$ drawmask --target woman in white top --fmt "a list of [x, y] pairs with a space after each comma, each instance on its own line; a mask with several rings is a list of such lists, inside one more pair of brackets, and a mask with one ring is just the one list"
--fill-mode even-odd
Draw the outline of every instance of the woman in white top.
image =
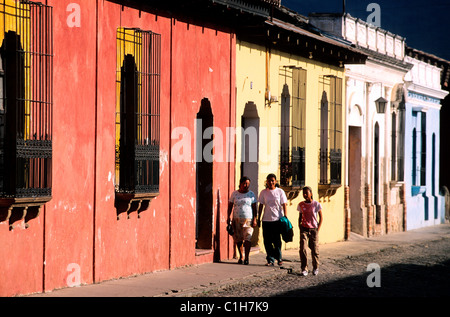
[[[256, 197], [254, 193], [249, 190], [250, 182], [250, 178], [243, 176], [240, 181], [239, 189], [233, 192], [229, 200], [228, 209], [228, 223], [232, 224], [234, 232], [233, 237], [239, 251], [240, 257], [238, 263], [248, 265], [249, 263], [249, 255], [251, 247], [251, 241], [253, 233], [253, 229], [256, 225]], [[231, 219], [231, 214], [233, 210], [233, 222]], [[244, 256], [244, 251], [245, 253], [245, 259]]]
[[266, 255], [267, 265], [273, 265], [276, 259], [279, 265], [282, 266], [282, 259], [281, 248], [282, 244], [281, 237], [281, 225], [280, 218], [287, 215], [287, 198], [284, 190], [276, 186], [277, 181], [275, 174], [269, 174], [266, 181], [267, 185], [266, 189], [261, 191], [258, 200], [259, 204], [258, 219], [258, 225], [260, 225], [262, 213], [264, 209], [264, 215], [262, 219], [262, 225], [264, 244], [267, 256]]

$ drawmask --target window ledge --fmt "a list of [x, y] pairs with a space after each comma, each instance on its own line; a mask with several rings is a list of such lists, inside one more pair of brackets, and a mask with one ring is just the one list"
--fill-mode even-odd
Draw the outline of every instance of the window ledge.
[[45, 203], [49, 202], [52, 198], [51, 196], [40, 196], [36, 197], [25, 197], [21, 198], [11, 197], [6, 198], [4, 197], [0, 198], [0, 222], [9, 221], [9, 229], [12, 230], [16, 227], [15, 223], [24, 220], [25, 222], [25, 228], [29, 228], [29, 221], [39, 216], [42, 207]]
[[280, 186], [280, 188], [284, 190], [288, 199], [290, 201], [298, 197], [299, 194], [303, 187], [304, 186]]
[[425, 193], [426, 189], [426, 186], [411, 186], [411, 195], [414, 196]]
[[390, 188], [401, 187], [404, 183], [404, 181], [401, 181], [393, 180], [391, 181], [390, 182]]
[[329, 198], [334, 195], [336, 194], [337, 189], [341, 187], [343, 185], [339, 184], [319, 184], [318, 187], [319, 198], [324, 198], [328, 197]]
[[159, 195], [159, 193], [120, 193], [116, 192], [115, 199], [115, 206], [117, 210], [117, 220], [120, 220], [120, 215], [123, 213], [127, 213], [127, 218], [129, 219], [131, 213], [136, 211], [138, 215], [138, 218], [140, 218], [140, 213], [148, 208], [151, 201]]

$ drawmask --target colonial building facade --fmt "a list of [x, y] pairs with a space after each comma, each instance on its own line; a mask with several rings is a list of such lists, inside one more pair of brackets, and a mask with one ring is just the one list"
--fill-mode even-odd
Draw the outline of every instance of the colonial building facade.
[[[367, 56], [344, 43], [323, 34], [318, 34], [316, 29], [307, 22], [307, 18], [283, 8], [274, 11], [274, 16], [269, 20], [257, 22], [256, 26], [237, 32], [236, 63], [236, 126], [239, 127], [236, 142], [236, 185], [241, 176], [251, 177], [251, 189], [257, 194], [265, 188], [266, 176], [270, 173], [276, 174], [281, 188], [285, 190], [289, 201], [287, 213], [293, 224], [298, 224], [297, 204], [303, 200], [301, 190], [306, 184], [313, 189], [315, 199], [321, 202], [325, 219], [321, 236], [321, 243], [333, 242], [345, 239], [344, 184], [344, 168], [346, 164], [345, 145], [345, 64], [363, 64]], [[284, 246], [288, 248], [297, 248], [299, 240], [298, 226], [294, 225], [294, 241]]]
[[[441, 89], [442, 69], [437, 66], [438, 58], [417, 49], [406, 47], [406, 54], [405, 61], [415, 66], [410, 71], [405, 77], [405, 83], [403, 87], [399, 87], [397, 94], [400, 103], [405, 112], [403, 114], [405, 123], [403, 132], [405, 157], [404, 164], [407, 211], [406, 230], [443, 223], [445, 219], [445, 205], [444, 198], [440, 191], [439, 178], [441, 142], [440, 130], [441, 102], [447, 96], [448, 92]], [[397, 137], [403, 137], [400, 133]]]
[[[325, 218], [321, 244], [346, 239], [351, 231], [367, 236], [440, 223], [442, 199], [437, 189], [439, 130], [431, 123], [439, 119], [439, 101], [446, 95], [437, 85], [438, 70], [426, 53], [415, 51], [405, 58], [405, 39], [346, 15], [314, 15], [306, 17], [280, 6], [281, 0], [171, 0], [166, 2], [117, 0], [47, 0], [39, 2], [24, 0], [4, 0], [0, 10], [0, 209], [0, 268], [0, 296], [22, 295], [232, 258], [235, 250], [232, 239], [226, 230], [227, 202], [242, 175], [251, 177], [251, 188], [257, 195], [264, 187], [267, 174], [275, 173], [288, 198], [288, 215], [297, 231], [291, 247], [298, 248], [297, 204], [301, 199], [300, 190], [305, 184], [313, 188], [314, 198], [322, 203]], [[253, 244], [262, 246], [258, 233]]]
[[[228, 259], [232, 256], [232, 241], [226, 230], [226, 201], [233, 189], [234, 165], [224, 160], [209, 161], [205, 156], [196, 157], [196, 144], [218, 144], [218, 138], [205, 131], [212, 126], [222, 131], [235, 125], [235, 35], [229, 26], [241, 14], [248, 14], [248, 8], [230, 8], [212, 1], [177, 1], [151, 6], [141, 1], [91, 1], [47, 0], [45, 4], [26, 1], [4, 0], [0, 9], [1, 68], [0, 73], [0, 239], [4, 242], [0, 252], [0, 296], [34, 293], [182, 266]], [[259, 1], [255, 14], [269, 15], [272, 2]], [[172, 151], [180, 139], [187, 145], [183, 151]]]
[[[404, 128], [401, 105], [397, 101], [396, 92], [412, 65], [405, 61], [405, 39], [346, 14], [313, 14], [309, 16], [312, 24], [351, 43], [369, 55], [365, 65], [346, 65], [346, 100], [345, 105], [347, 118], [346, 125], [347, 132], [346, 149], [349, 157], [345, 168], [346, 184], [348, 188], [347, 205], [349, 209], [348, 215], [351, 223], [351, 231], [364, 236], [368, 236], [404, 230], [406, 222], [405, 190], [403, 161], [404, 157], [404, 146], [402, 138], [396, 138], [396, 133]], [[391, 121], [397, 115], [399, 120]]]

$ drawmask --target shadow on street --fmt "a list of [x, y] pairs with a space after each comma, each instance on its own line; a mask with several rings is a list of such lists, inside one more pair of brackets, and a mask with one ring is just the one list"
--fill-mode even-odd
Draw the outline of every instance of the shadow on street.
[[279, 294], [274, 297], [446, 297], [450, 296], [450, 260], [431, 266], [408, 264], [396, 264], [380, 269], [380, 287], [368, 287], [367, 280], [371, 272], [321, 284], [316, 286], [289, 291]]

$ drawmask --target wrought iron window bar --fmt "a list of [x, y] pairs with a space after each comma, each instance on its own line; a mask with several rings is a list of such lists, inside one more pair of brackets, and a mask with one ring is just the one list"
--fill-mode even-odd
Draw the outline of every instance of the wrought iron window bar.
[[341, 117], [342, 97], [341, 91], [342, 87], [342, 79], [332, 75], [321, 76], [319, 83], [321, 99], [319, 107], [320, 119], [319, 142], [320, 140], [319, 161], [319, 197], [330, 197], [336, 193], [337, 189], [341, 186], [342, 156], [341, 143], [340, 139], [342, 136], [342, 126], [343, 122]]
[[0, 50], [1, 59], [0, 64], [0, 207], [6, 208], [6, 216], [2, 214], [2, 221], [9, 219], [13, 208], [20, 207], [24, 215], [21, 219], [25, 218], [28, 207], [41, 206], [52, 198], [52, 151], [53, 59], [52, 7], [39, 3], [28, 1], [5, 1], [0, 11], [3, 19], [10, 23], [3, 23], [1, 31], [3, 39]]
[[286, 191], [289, 200], [297, 197], [302, 187], [305, 186], [305, 147], [303, 146], [305, 142], [305, 127], [306, 97], [306, 70], [301, 68], [289, 66], [285, 66], [280, 69], [280, 75], [285, 82], [281, 96], [281, 136], [280, 165], [280, 187]]
[[117, 77], [116, 81], [118, 95], [116, 117], [116, 201], [117, 213], [139, 211], [145, 210], [151, 200], [159, 194], [159, 162], [160, 140], [160, 93], [161, 61], [160, 50], [161, 36], [155, 33], [138, 29], [120, 28], [117, 32], [118, 54]]

